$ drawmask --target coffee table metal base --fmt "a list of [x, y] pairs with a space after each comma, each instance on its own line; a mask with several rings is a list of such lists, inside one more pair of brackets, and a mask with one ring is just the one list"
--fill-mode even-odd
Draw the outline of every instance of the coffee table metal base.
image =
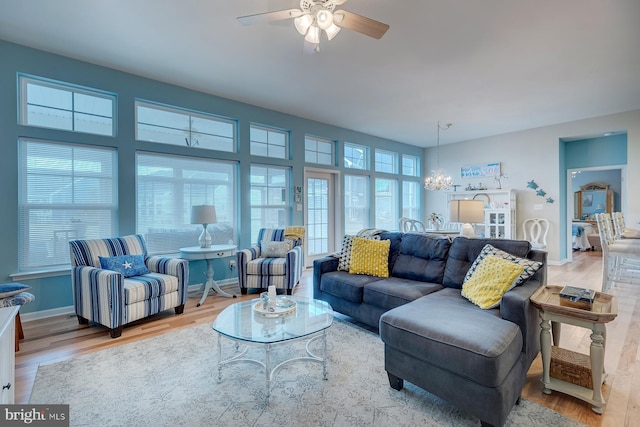
[[[327, 364], [326, 328], [314, 334], [290, 340], [274, 343], [261, 343], [238, 340], [225, 336], [225, 338], [235, 341], [235, 346], [236, 352], [228, 359], [222, 359], [222, 334], [218, 333], [218, 380], [222, 381], [222, 366], [230, 363], [245, 362], [255, 363], [263, 367], [265, 372], [266, 386], [266, 400], [269, 400], [274, 378], [279, 370], [285, 365], [293, 362], [302, 361], [307, 361], [321, 363], [323, 367], [323, 379], [326, 380], [328, 375]], [[307, 356], [292, 357], [285, 360], [272, 367], [271, 358], [271, 349], [276, 346], [294, 342], [305, 339], [307, 340], [305, 348]], [[257, 345], [264, 347], [265, 355], [264, 362], [260, 360], [245, 357], [249, 347]], [[317, 340], [322, 340], [322, 358], [311, 351], [310, 345]], [[240, 343], [244, 344], [242, 349], [240, 349]]]

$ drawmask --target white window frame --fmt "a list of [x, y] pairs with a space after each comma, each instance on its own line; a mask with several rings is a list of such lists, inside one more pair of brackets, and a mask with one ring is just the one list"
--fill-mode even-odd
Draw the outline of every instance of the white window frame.
[[312, 163], [329, 166], [333, 166], [335, 163], [334, 161], [335, 141], [306, 135], [305, 138], [305, 163]]
[[[347, 168], [363, 170], [369, 170], [369, 156], [370, 148], [366, 146], [347, 142], [345, 141], [343, 151], [343, 159], [344, 167]], [[363, 154], [362, 156], [361, 163], [359, 167], [357, 162], [354, 156], [347, 156], [346, 151], [347, 149], [356, 150], [361, 150]]]
[[[279, 166], [259, 164], [251, 164], [250, 180], [251, 192], [249, 207], [251, 220], [251, 240], [252, 244], [256, 244], [258, 232], [260, 228], [283, 228], [289, 223], [290, 213], [290, 182], [291, 168]], [[270, 170], [283, 171], [284, 183], [281, 185], [273, 185], [266, 181], [256, 182], [255, 177], [257, 175], [254, 168], [267, 168], [267, 177]], [[267, 212], [272, 210], [283, 211], [283, 216], [274, 221], [266, 221]], [[281, 197], [279, 203], [271, 203], [268, 195], [276, 195], [280, 191]], [[262, 192], [260, 199], [263, 203], [254, 203], [253, 196], [256, 191]], [[260, 217], [258, 218], [253, 215], [255, 210], [260, 210]]]
[[[420, 170], [419, 166], [420, 162], [420, 157], [406, 154], [402, 154], [401, 158], [402, 170], [402, 175], [416, 177], [420, 176]], [[405, 170], [405, 161], [411, 161], [411, 170]]]
[[[73, 132], [115, 137], [117, 126], [116, 120], [117, 98], [116, 94], [96, 89], [84, 87], [63, 82], [18, 73], [19, 103], [18, 123], [27, 126], [62, 130]], [[66, 92], [71, 96], [69, 108], [61, 105], [56, 106], [54, 100], [48, 100], [52, 103], [33, 104], [29, 103], [29, 86], [36, 86], [62, 92]], [[62, 120], [69, 120], [68, 126], [45, 125], [30, 121], [29, 108], [38, 108], [47, 110], [50, 114], [56, 112], [69, 115]], [[111, 102], [110, 115], [80, 110], [80, 97], [85, 97], [86, 101], [92, 98], [99, 100]], [[109, 132], [100, 132], [87, 129], [78, 129], [78, 124], [83, 122], [79, 117], [96, 118], [110, 122]]]
[[[207, 113], [174, 106], [165, 105], [143, 100], [135, 100], [135, 137], [137, 141], [145, 141], [203, 149], [227, 152], [237, 152], [237, 121]], [[182, 127], [172, 126], [169, 120], [158, 120], [162, 122], [141, 122], [141, 109], [153, 110], [163, 114], [168, 114], [167, 118], [173, 117], [182, 118], [188, 122]], [[164, 139], [162, 137], [154, 138], [145, 137], [143, 127], [154, 129], [166, 129], [168, 137]], [[216, 126], [231, 127], [231, 133], [215, 132]], [[213, 129], [207, 131], [197, 127], [196, 122], [200, 122], [202, 127], [208, 125]]]
[[[282, 129], [254, 124], [250, 124], [250, 155], [280, 159], [288, 159], [289, 157], [290, 136], [288, 131]], [[265, 132], [267, 133], [266, 141], [259, 141], [254, 138], [253, 130]], [[272, 142], [271, 135], [282, 137], [284, 141], [283, 144]], [[258, 150], [259, 147], [264, 148], [264, 150]]]
[[[18, 204], [19, 272], [26, 272], [54, 270], [70, 267], [68, 240], [80, 238], [96, 238], [117, 235], [118, 196], [117, 191], [117, 151], [113, 148], [41, 140], [30, 138], [19, 138]], [[72, 152], [69, 157], [56, 156], [56, 150]], [[90, 187], [84, 192], [80, 191], [86, 184]], [[57, 196], [60, 200], [54, 201]]]
[[[398, 153], [386, 150], [379, 149], [375, 149], [374, 158], [375, 171], [383, 173], [396, 174], [398, 173], [398, 169], [397, 165], [398, 161]], [[379, 156], [384, 157], [389, 159], [391, 161], [382, 161], [382, 159], [379, 160]], [[389, 170], [384, 166], [389, 166]]]
[[[136, 231], [145, 235], [149, 252], [154, 254], [165, 253], [175, 253], [182, 247], [195, 246], [198, 242], [198, 237], [202, 231], [202, 224], [190, 224], [191, 207], [197, 205], [212, 205], [216, 207], [217, 223], [208, 227], [215, 244], [228, 244], [230, 240], [236, 241], [236, 228], [237, 166], [237, 162], [197, 157], [179, 156], [154, 152], [137, 152], [136, 157]], [[156, 194], [155, 189], [148, 190], [148, 186], [164, 186], [167, 196]], [[142, 167], [156, 168], [158, 173], [154, 175], [140, 172]], [[224, 233], [216, 237], [216, 230]], [[149, 194], [142, 193], [150, 190]], [[218, 167], [224, 170], [219, 172]], [[224, 237], [221, 241], [215, 240]]]

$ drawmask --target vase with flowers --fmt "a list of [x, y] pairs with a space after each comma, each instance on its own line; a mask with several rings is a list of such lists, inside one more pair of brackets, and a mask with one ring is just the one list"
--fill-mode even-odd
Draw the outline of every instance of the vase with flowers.
[[441, 230], [440, 229], [444, 224], [444, 217], [440, 214], [433, 212], [427, 217], [427, 221], [430, 225], [430, 228], [437, 230]]

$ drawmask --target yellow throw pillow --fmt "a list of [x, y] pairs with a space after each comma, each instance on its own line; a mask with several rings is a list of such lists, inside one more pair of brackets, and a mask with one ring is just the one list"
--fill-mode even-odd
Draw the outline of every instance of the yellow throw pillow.
[[390, 245], [390, 240], [373, 240], [357, 237], [353, 239], [352, 245], [351, 262], [349, 270], [349, 274], [362, 274], [380, 277], [389, 277], [388, 260]]
[[461, 295], [481, 308], [486, 309], [494, 308], [498, 306], [503, 295], [515, 286], [518, 276], [525, 270], [523, 266], [493, 255], [489, 255], [482, 260], [470, 278], [463, 283]]

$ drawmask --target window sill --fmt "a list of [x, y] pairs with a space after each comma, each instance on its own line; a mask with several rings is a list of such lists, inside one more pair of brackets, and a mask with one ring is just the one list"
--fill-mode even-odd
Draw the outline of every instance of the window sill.
[[70, 267], [61, 267], [63, 268], [56, 269], [36, 271], [22, 272], [18, 273], [10, 274], [11, 279], [15, 282], [17, 281], [43, 278], [60, 276], [69, 275], [71, 270]]

